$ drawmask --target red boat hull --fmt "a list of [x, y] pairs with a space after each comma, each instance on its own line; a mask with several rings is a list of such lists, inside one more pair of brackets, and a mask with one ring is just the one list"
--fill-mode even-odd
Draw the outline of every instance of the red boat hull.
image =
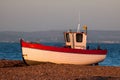
[[[107, 50], [89, 50], [79, 49], [75, 49], [60, 47], [48, 46], [36, 43], [26, 42], [22, 40], [21, 39], [21, 44], [23, 56], [26, 61], [29, 62], [27, 61], [40, 62], [50, 62], [64, 64], [76, 64], [85, 65], [97, 63], [104, 60], [106, 56], [107, 52]], [[32, 63], [27, 63], [30, 64]]]

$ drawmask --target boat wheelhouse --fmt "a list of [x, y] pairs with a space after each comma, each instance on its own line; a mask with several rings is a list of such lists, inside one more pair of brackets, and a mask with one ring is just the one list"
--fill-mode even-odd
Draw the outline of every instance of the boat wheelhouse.
[[74, 49], [86, 49], [87, 38], [87, 34], [86, 34], [83, 32], [66, 32], [64, 33], [65, 39], [65, 43], [66, 47], [68, 47]]

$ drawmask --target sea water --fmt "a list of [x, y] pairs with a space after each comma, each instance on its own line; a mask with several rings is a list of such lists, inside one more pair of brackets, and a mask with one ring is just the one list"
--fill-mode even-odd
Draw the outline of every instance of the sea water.
[[[90, 46], [88, 47], [91, 49], [94, 49], [98, 47], [96, 46], [100, 46], [101, 49], [107, 49], [108, 51], [107, 56], [105, 60], [99, 63], [100, 66], [120, 66], [120, 44], [115, 44], [111, 43], [113, 44], [103, 43], [98, 43], [100, 44], [96, 43], [90, 43], [86, 44]], [[22, 60], [22, 51], [21, 50], [20, 43], [5, 43], [1, 42], [0, 45], [0, 59], [15, 60]], [[57, 46], [64, 46], [64, 43], [42, 43], [46, 45]]]

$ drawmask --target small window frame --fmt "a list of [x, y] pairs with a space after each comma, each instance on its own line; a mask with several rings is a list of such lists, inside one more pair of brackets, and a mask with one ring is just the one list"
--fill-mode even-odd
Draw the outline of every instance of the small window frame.
[[70, 42], [70, 37], [69, 33], [66, 33], [65, 36], [66, 42]]
[[76, 42], [83, 42], [83, 34], [81, 33], [77, 33], [76, 36]]

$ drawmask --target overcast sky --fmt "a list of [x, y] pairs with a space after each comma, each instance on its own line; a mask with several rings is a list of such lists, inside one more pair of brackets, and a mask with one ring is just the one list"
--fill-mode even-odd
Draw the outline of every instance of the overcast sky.
[[[61, 30], [76, 29], [80, 19], [80, 22], [81, 26], [85, 24], [87, 25], [89, 30], [120, 30], [120, 0], [0, 0], [0, 31], [34, 31], [53, 30]], [[80, 13], [80, 17], [79, 16]]]

